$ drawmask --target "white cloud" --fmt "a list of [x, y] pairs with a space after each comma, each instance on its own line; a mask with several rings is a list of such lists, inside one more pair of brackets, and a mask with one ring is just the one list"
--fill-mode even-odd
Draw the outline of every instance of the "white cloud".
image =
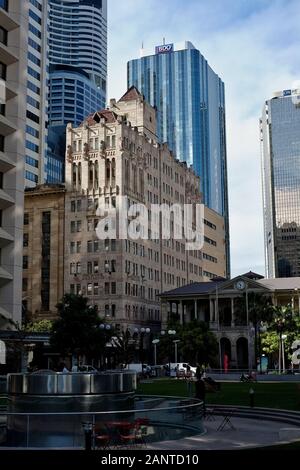
[[148, 48], [161, 43], [164, 36], [167, 42], [190, 40], [202, 52], [212, 67], [225, 82], [226, 91], [228, 159], [228, 175], [229, 183], [232, 271], [233, 275], [249, 269], [264, 273], [262, 205], [258, 121], [264, 101], [272, 96], [273, 91], [292, 87], [292, 83], [300, 77], [299, 47], [300, 41], [300, 12], [298, 0], [255, 0], [250, 2], [245, 0], [217, 0], [211, 3], [204, 0], [187, 0], [183, 2], [176, 0], [167, 0], [163, 2], [156, 0], [109, 0], [109, 97], [120, 97], [126, 88], [126, 65], [128, 60], [137, 57], [142, 41]]

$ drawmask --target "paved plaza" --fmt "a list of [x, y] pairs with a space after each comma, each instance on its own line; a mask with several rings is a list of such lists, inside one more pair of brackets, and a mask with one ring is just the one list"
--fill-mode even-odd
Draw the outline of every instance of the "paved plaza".
[[231, 422], [235, 429], [230, 429], [230, 426], [226, 426], [223, 430], [217, 431], [224, 418], [220, 416], [216, 416], [214, 421], [205, 422], [206, 433], [202, 435], [196, 435], [192, 437], [185, 438], [179, 441], [166, 441], [159, 443], [148, 445], [148, 449], [166, 450], [170, 449], [177, 450], [234, 450], [264, 446], [290, 442], [292, 440], [300, 439], [300, 428], [280, 422], [249, 419], [234, 417], [231, 418]]

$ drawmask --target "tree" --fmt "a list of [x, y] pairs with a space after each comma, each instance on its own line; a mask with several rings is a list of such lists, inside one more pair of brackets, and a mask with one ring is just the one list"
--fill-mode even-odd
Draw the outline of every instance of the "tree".
[[114, 353], [116, 358], [116, 362], [125, 366], [125, 367], [130, 363], [131, 363], [134, 357], [136, 341], [132, 336], [129, 330], [122, 331], [122, 334], [117, 337], [113, 336], [111, 341]]
[[280, 333], [286, 335], [286, 338], [284, 342], [285, 346], [285, 351], [290, 360], [292, 353], [291, 348], [292, 344], [295, 340], [300, 338], [300, 320], [299, 315], [294, 313], [290, 305], [287, 306], [273, 306], [272, 311], [272, 318], [265, 333], [261, 336], [262, 351], [268, 355], [271, 361], [271, 363], [278, 359], [279, 343], [280, 342], [279, 337]]
[[24, 329], [26, 332], [37, 333], [50, 333], [52, 329], [53, 325], [53, 321], [45, 319], [34, 322], [33, 322], [26, 325]]
[[[216, 362], [218, 353], [218, 343], [216, 337], [209, 329], [209, 325], [205, 322], [194, 320], [188, 323], [182, 325], [173, 319], [168, 325], [167, 331], [170, 329], [176, 331], [176, 338], [180, 340], [178, 344], [178, 352], [184, 359], [184, 361], [194, 364], [198, 363], [201, 364], [213, 364]], [[173, 349], [172, 341], [175, 337], [169, 337], [167, 333], [161, 338], [159, 346], [160, 354], [164, 354], [165, 358], [169, 356], [170, 352], [170, 347]]]
[[265, 294], [253, 292], [244, 293], [242, 297], [238, 297], [235, 301], [235, 325], [246, 325], [247, 315], [247, 302], [248, 304], [248, 319], [250, 323], [256, 324], [260, 321], [267, 322], [271, 320], [273, 315], [273, 308], [272, 301], [270, 296]]
[[111, 336], [112, 332], [100, 329], [100, 324], [104, 323], [98, 315], [98, 311], [97, 306], [88, 306], [88, 299], [80, 295], [66, 294], [57, 306], [59, 317], [53, 324], [50, 339], [50, 343], [52, 347], [64, 355], [69, 354], [80, 356], [84, 355], [89, 358], [98, 357], [102, 354], [107, 340], [107, 336]]

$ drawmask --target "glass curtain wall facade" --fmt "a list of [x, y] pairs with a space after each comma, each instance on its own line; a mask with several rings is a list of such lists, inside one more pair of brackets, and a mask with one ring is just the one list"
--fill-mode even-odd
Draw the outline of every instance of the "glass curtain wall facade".
[[226, 139], [225, 116], [225, 100], [224, 83], [211, 68], [202, 54], [189, 42], [157, 46], [155, 55], [148, 55], [128, 62], [128, 87], [134, 85], [145, 97], [148, 102], [157, 109], [157, 134], [160, 142], [167, 142], [169, 147], [180, 160], [185, 162], [194, 169], [201, 179], [201, 190], [206, 205], [225, 217], [227, 253], [227, 275], [230, 275], [230, 264], [228, 207]]
[[50, 75], [49, 98], [49, 127], [47, 173], [47, 181], [51, 183], [59, 183], [64, 181], [65, 133], [66, 125], [70, 122], [77, 126], [90, 113], [105, 106], [106, 100], [107, 62], [107, 0], [49, 0], [50, 8], [50, 36], [49, 43]]
[[284, 90], [271, 99], [266, 101], [260, 122], [262, 162], [263, 198], [264, 218], [265, 256], [267, 277], [289, 277], [300, 276], [300, 90]]

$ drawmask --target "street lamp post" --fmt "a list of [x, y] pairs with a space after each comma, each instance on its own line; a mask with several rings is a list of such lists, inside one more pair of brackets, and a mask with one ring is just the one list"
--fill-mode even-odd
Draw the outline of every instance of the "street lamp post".
[[262, 355], [261, 338], [261, 333], [262, 333], [266, 332], [267, 328], [261, 321], [258, 328], [259, 340], [259, 362], [260, 374], [262, 374]]
[[285, 373], [285, 352], [284, 341], [287, 337], [287, 335], [283, 335], [282, 334], [281, 339], [282, 347], [281, 345], [282, 351], [282, 372]]
[[158, 339], [154, 339], [152, 342], [152, 343], [154, 346], [154, 364], [156, 367], [157, 363], [157, 344], [161, 341]]
[[111, 330], [111, 325], [109, 324], [100, 324], [100, 328], [103, 332], [104, 330], [104, 338], [105, 342], [104, 349], [104, 369], [107, 369], [107, 362], [106, 349], [107, 343], [106, 345], [107, 338], [106, 340], [108, 332]]
[[283, 364], [284, 359], [282, 355], [282, 352], [285, 353], [282, 350], [282, 331], [283, 333], [285, 320], [284, 318], [276, 318], [275, 321], [277, 329], [277, 331], [279, 334], [279, 357], [278, 364], [279, 362], [278, 368], [279, 374], [280, 374], [282, 370], [281, 368]]
[[178, 347], [178, 343], [181, 341], [179, 340], [173, 340], [173, 342], [175, 346], [175, 362], [177, 365], [178, 357], [177, 359]]
[[149, 334], [151, 332], [150, 328], [145, 328], [143, 327], [139, 329], [137, 328], [134, 329], [134, 333], [136, 334], [140, 334], [139, 351], [141, 366], [141, 371], [143, 374], [143, 365], [144, 353], [143, 355], [144, 349], [144, 338], [145, 334]]
[[[175, 335], [176, 335], [176, 331], [171, 329], [167, 332], [169, 336], [169, 374], [171, 377], [171, 337]], [[165, 331], [161, 331], [161, 335], [165, 335], [166, 332]]]

